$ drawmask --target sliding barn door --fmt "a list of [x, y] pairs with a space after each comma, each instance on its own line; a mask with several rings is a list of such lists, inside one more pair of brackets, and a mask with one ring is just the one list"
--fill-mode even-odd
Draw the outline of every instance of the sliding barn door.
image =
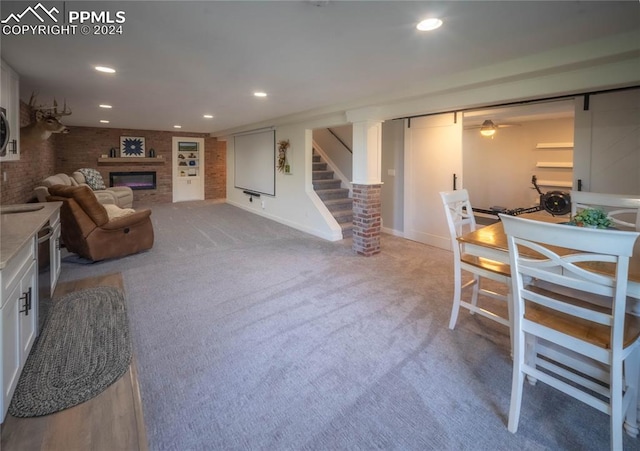
[[450, 249], [450, 238], [439, 192], [452, 190], [455, 176], [458, 190], [462, 187], [462, 115], [450, 113], [407, 120], [405, 126], [405, 201], [404, 236], [409, 239], [445, 249]]
[[[574, 169], [574, 178], [582, 180], [582, 190], [605, 193], [640, 195], [640, 89], [633, 90], [599, 94], [590, 96], [587, 103], [582, 97], [577, 99], [575, 119]], [[574, 182], [574, 189], [578, 185]]]

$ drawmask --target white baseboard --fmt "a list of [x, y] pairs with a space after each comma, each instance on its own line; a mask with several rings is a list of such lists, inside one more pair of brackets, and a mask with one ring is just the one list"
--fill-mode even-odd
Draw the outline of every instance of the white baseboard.
[[338, 241], [343, 239], [341, 231], [337, 233], [325, 233], [279, 217], [269, 214], [265, 212], [250, 208], [242, 204], [227, 199], [226, 203], [242, 209], [254, 214], [258, 215], [301, 231], [320, 238], [330, 241]]
[[384, 233], [392, 235], [397, 237], [404, 238], [404, 232], [402, 231], [397, 230], [389, 228], [383, 227], [381, 227], [381, 231]]

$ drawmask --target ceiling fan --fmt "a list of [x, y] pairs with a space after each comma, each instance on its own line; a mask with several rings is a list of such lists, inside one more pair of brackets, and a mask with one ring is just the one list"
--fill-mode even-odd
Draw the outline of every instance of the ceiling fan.
[[488, 119], [479, 125], [464, 127], [464, 129], [480, 129], [480, 133], [484, 136], [490, 137], [494, 135], [498, 128], [502, 128], [514, 126], [518, 126], [521, 124], [509, 123], [503, 123], [495, 124], [492, 120]]

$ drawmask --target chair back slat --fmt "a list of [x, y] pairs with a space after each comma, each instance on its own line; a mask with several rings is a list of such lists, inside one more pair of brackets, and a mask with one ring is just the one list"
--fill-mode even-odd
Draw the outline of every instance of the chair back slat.
[[522, 289], [522, 294], [524, 299], [539, 304], [557, 311], [593, 322], [609, 326], [612, 325], [613, 319], [611, 315], [592, 309], [582, 307], [566, 302], [559, 302], [555, 297], [547, 296], [538, 292], [526, 289]]
[[476, 224], [469, 198], [468, 191], [465, 189], [440, 193], [445, 209], [449, 231], [453, 240], [464, 234], [476, 230]]
[[617, 263], [617, 257], [607, 254], [585, 253], [574, 253], [566, 255], [560, 255], [552, 248], [546, 247], [538, 243], [517, 238], [513, 238], [518, 247], [518, 252], [522, 255], [522, 248], [527, 249], [531, 254], [536, 253], [536, 258], [520, 257], [522, 274], [535, 279], [547, 279], [557, 285], [564, 285], [578, 290], [611, 296], [614, 279], [609, 276], [585, 269], [578, 265], [588, 263], [613, 264]]
[[580, 211], [587, 208], [600, 208], [606, 212], [611, 219], [614, 226], [634, 229], [640, 232], [640, 195], [624, 195], [578, 191], [571, 191], [571, 216], [573, 217]]

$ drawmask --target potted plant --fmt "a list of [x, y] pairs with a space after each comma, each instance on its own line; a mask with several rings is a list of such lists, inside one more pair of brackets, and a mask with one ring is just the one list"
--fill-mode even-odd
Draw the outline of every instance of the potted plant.
[[585, 208], [575, 215], [571, 221], [576, 225], [582, 227], [587, 227], [605, 229], [611, 227], [612, 223], [611, 218], [602, 209], [596, 208]]

